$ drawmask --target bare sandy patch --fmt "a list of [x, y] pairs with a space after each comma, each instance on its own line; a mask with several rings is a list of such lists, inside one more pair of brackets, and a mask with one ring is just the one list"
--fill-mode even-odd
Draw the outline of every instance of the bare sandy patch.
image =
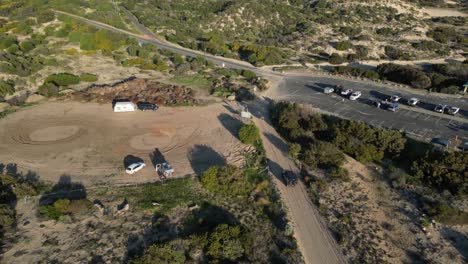
[[[237, 138], [237, 131], [243, 123], [222, 105], [212, 105], [201, 107], [180, 107], [176, 108], [162, 107], [157, 111], [143, 112], [139, 111], [127, 113], [113, 113], [111, 104], [67, 102], [50, 102], [24, 109], [0, 120], [0, 163], [16, 163], [20, 171], [32, 171], [37, 173], [41, 179], [55, 183], [63, 175], [70, 175], [74, 181], [80, 181], [86, 184], [119, 184], [149, 182], [159, 180], [153, 166], [152, 154], [157, 150], [174, 166], [176, 177], [192, 174], [213, 165], [219, 165], [225, 161], [229, 163], [241, 161], [243, 151], [246, 147]], [[148, 165], [135, 175], [125, 174], [124, 163], [127, 156], [133, 156], [144, 161]]]

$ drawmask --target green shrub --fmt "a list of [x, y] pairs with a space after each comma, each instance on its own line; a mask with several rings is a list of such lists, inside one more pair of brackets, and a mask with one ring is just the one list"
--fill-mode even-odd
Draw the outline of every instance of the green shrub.
[[68, 199], [60, 199], [56, 201], [51, 205], [44, 205], [39, 208], [39, 212], [43, 215], [44, 215], [51, 219], [55, 220], [59, 220], [61, 216], [68, 212], [68, 209], [70, 205], [70, 200]]
[[80, 77], [69, 73], [58, 73], [50, 75], [45, 79], [45, 83], [53, 83], [57, 85], [58, 86], [65, 86], [77, 84], [80, 82]]
[[255, 72], [248, 70], [242, 70], [241, 73], [242, 76], [249, 80], [253, 79], [254, 78], [258, 76], [255, 73]]
[[186, 258], [183, 251], [180, 251], [176, 248], [166, 244], [162, 245], [156, 244], [148, 247], [142, 257], [135, 258], [130, 260], [129, 264], [143, 264], [164, 263], [168, 263], [181, 264], [186, 263]]
[[329, 60], [328, 58], [329, 63], [334, 64], [341, 64], [345, 61], [344, 60], [338, 53], [333, 53], [329, 58]]
[[336, 47], [334, 47], [338, 50], [342, 51], [347, 50], [353, 47], [352, 43], [349, 41], [343, 41], [336, 43]]
[[289, 147], [288, 151], [288, 155], [295, 159], [297, 159], [299, 157], [301, 150], [301, 145], [300, 145], [296, 143], [292, 143]]
[[248, 144], [254, 146], [256, 145], [254, 144], [260, 140], [260, 135], [259, 130], [256, 126], [256, 125], [252, 123], [253, 124], [248, 124], [241, 127], [239, 131], [239, 138], [244, 144]]
[[13, 45], [18, 43], [16, 37], [11, 35], [6, 34], [2, 34], [1, 36], [0, 34], [0, 47], [1, 49], [5, 49]]
[[15, 92], [14, 85], [15, 87], [15, 83], [11, 80], [0, 80], [0, 95], [1, 97], [5, 97], [7, 95], [12, 94]]
[[376, 70], [379, 75], [383, 78], [392, 81], [409, 85], [415, 88], [424, 89], [430, 87], [431, 83], [431, 79], [421, 70], [412, 66], [406, 65], [400, 65], [389, 63], [384, 64], [379, 64]]
[[464, 225], [468, 224], [468, 213], [465, 212], [441, 203], [437, 203], [437, 204], [428, 209], [428, 215], [435, 218], [435, 220], [436, 220], [442, 223], [450, 225]]
[[50, 97], [57, 96], [60, 89], [59, 88], [56, 84], [52, 83], [45, 83], [38, 87], [38, 93], [44, 96]]
[[203, 185], [208, 191], [225, 195], [234, 196], [232, 197], [240, 196], [246, 198], [250, 194], [254, 187], [254, 185], [249, 182], [243, 171], [231, 165], [220, 167], [215, 166], [208, 169], [202, 174], [201, 181]]
[[84, 73], [80, 75], [80, 80], [86, 82], [96, 82], [98, 80], [98, 76], [94, 74], [86, 73]]
[[31, 41], [22, 41], [19, 46], [21, 50], [22, 51], [26, 53], [34, 49], [35, 47], [34, 43]]

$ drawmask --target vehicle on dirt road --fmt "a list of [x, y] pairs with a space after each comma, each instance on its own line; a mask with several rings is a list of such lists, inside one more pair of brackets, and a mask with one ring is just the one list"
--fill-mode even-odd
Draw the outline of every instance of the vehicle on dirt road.
[[147, 110], [153, 111], [158, 110], [159, 107], [155, 104], [146, 102], [138, 102], [137, 105], [138, 109], [142, 111], [149, 111]]
[[444, 112], [447, 107], [447, 105], [440, 104], [438, 105], [434, 108], [434, 111], [440, 113], [444, 113]]
[[146, 166], [147, 165], [143, 162], [135, 162], [137, 163], [130, 164], [126, 169], [126, 173], [131, 174], [133, 174], [137, 172], [142, 169], [142, 168]]
[[402, 98], [401, 94], [395, 94], [391, 96], [390, 99], [392, 102], [397, 102]]
[[324, 89], [324, 93], [327, 94], [333, 93], [334, 92], [334, 88], [330, 87], [325, 87]]
[[407, 101], [407, 102], [409, 106], [415, 106], [419, 103], [419, 99], [417, 98], [413, 98], [415, 97], [411, 98]]
[[352, 90], [350, 89], [343, 89], [345, 90], [341, 90], [340, 94], [344, 96], [347, 96], [351, 94], [352, 92]]
[[282, 172], [282, 177], [284, 182], [286, 186], [295, 186], [297, 183], [298, 179], [295, 173], [289, 170], [286, 170]]
[[357, 98], [361, 97], [361, 93], [360, 91], [356, 91], [354, 92], [350, 95], [349, 99], [353, 101], [359, 99]]
[[450, 106], [452, 107], [449, 107], [446, 109], [447, 113], [451, 115], [455, 115], [459, 112], [460, 108], [458, 107]]
[[401, 106], [397, 103], [393, 103], [389, 105], [387, 109], [388, 110], [394, 112], [396, 112], [400, 107]]

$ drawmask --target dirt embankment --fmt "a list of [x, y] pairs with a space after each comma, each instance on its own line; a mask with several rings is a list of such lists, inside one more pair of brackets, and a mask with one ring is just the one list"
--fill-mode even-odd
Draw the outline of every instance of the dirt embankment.
[[111, 85], [97, 85], [91, 87], [85, 91], [76, 92], [70, 95], [72, 99], [86, 102], [109, 103], [116, 99], [126, 99], [135, 103], [140, 101], [153, 103], [161, 105], [191, 105], [199, 103], [199, 100], [195, 98], [195, 91], [188, 87], [167, 84], [149, 79], [132, 79], [130, 80]]

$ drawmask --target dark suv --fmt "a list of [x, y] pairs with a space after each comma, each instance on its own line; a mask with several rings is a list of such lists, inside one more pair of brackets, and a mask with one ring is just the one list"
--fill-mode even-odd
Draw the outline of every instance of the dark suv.
[[294, 172], [293, 172], [289, 170], [286, 170], [282, 172], [282, 176], [285, 184], [287, 186], [295, 186], [297, 183], [298, 179]]
[[159, 108], [156, 104], [145, 102], [138, 102], [137, 105], [138, 109], [144, 111], [150, 110], [153, 111], [157, 110]]

